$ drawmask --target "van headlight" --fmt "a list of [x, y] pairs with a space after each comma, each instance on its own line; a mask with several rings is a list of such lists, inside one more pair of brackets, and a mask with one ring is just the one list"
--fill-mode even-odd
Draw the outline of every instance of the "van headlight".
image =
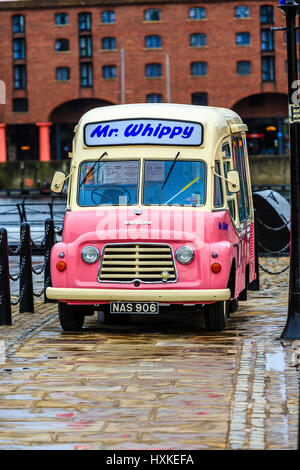
[[183, 264], [187, 264], [191, 263], [194, 257], [194, 251], [191, 247], [187, 246], [182, 246], [178, 248], [175, 255], [178, 262], [179, 262]]
[[82, 251], [81, 255], [84, 262], [91, 264], [96, 263], [99, 259], [100, 255], [99, 251], [96, 247], [92, 246], [86, 246]]

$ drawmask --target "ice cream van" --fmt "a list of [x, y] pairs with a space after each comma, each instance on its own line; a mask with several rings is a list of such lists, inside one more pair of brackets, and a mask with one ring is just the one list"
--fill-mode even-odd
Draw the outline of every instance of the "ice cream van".
[[202, 106], [167, 104], [131, 104], [96, 108], [83, 115], [75, 129], [69, 176], [59, 171], [54, 174], [51, 189], [56, 192], [60, 191], [68, 180], [68, 195], [61, 242], [55, 244], [51, 253], [51, 271], [52, 287], [48, 287], [46, 293], [49, 299], [57, 299], [61, 326], [65, 331], [81, 330], [86, 316], [102, 311], [105, 322], [127, 321], [134, 315], [158, 315], [163, 311], [182, 315], [189, 309], [204, 314], [206, 329], [217, 331], [224, 330], [230, 312], [237, 310], [239, 300], [245, 300], [248, 286], [255, 278], [254, 218], [245, 131], [247, 127], [236, 113], [227, 109]]

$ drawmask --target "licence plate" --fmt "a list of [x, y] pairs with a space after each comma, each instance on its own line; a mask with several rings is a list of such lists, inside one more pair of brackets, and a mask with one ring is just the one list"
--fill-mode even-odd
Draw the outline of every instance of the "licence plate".
[[157, 314], [159, 313], [159, 302], [110, 302], [110, 313], [115, 314]]

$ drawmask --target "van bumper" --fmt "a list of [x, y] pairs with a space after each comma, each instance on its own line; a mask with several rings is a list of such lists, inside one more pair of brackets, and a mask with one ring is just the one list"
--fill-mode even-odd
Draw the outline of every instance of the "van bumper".
[[201, 290], [194, 289], [190, 290], [180, 289], [108, 289], [65, 288], [47, 287], [46, 294], [49, 299], [64, 301], [95, 301], [96, 304], [102, 301], [149, 301], [166, 302], [170, 303], [179, 302], [207, 302], [224, 301], [230, 299], [230, 289], [209, 289]]

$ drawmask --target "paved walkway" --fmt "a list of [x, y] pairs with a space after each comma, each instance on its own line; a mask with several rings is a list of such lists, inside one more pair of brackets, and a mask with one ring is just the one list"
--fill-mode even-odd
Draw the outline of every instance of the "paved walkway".
[[[6, 358], [3, 353], [0, 368], [0, 449], [134, 449], [139, 450], [156, 449], [296, 449], [298, 420], [298, 378], [293, 359], [297, 344], [290, 341], [278, 341], [286, 320], [287, 304], [288, 272], [276, 276], [261, 274], [261, 291], [248, 292], [248, 302], [241, 302], [238, 312], [232, 314], [225, 331], [221, 333], [208, 333], [203, 327], [203, 321], [190, 314], [172, 314], [172, 318], [165, 316], [154, 318], [135, 318], [129, 326], [112, 326], [100, 324], [96, 316], [87, 318], [83, 332], [78, 334], [63, 333], [57, 321], [55, 305], [36, 302], [36, 313], [19, 315], [14, 307], [12, 327], [0, 327], [0, 339], [6, 343]], [[262, 265], [275, 272], [289, 262], [287, 258], [271, 259], [260, 259]]]

